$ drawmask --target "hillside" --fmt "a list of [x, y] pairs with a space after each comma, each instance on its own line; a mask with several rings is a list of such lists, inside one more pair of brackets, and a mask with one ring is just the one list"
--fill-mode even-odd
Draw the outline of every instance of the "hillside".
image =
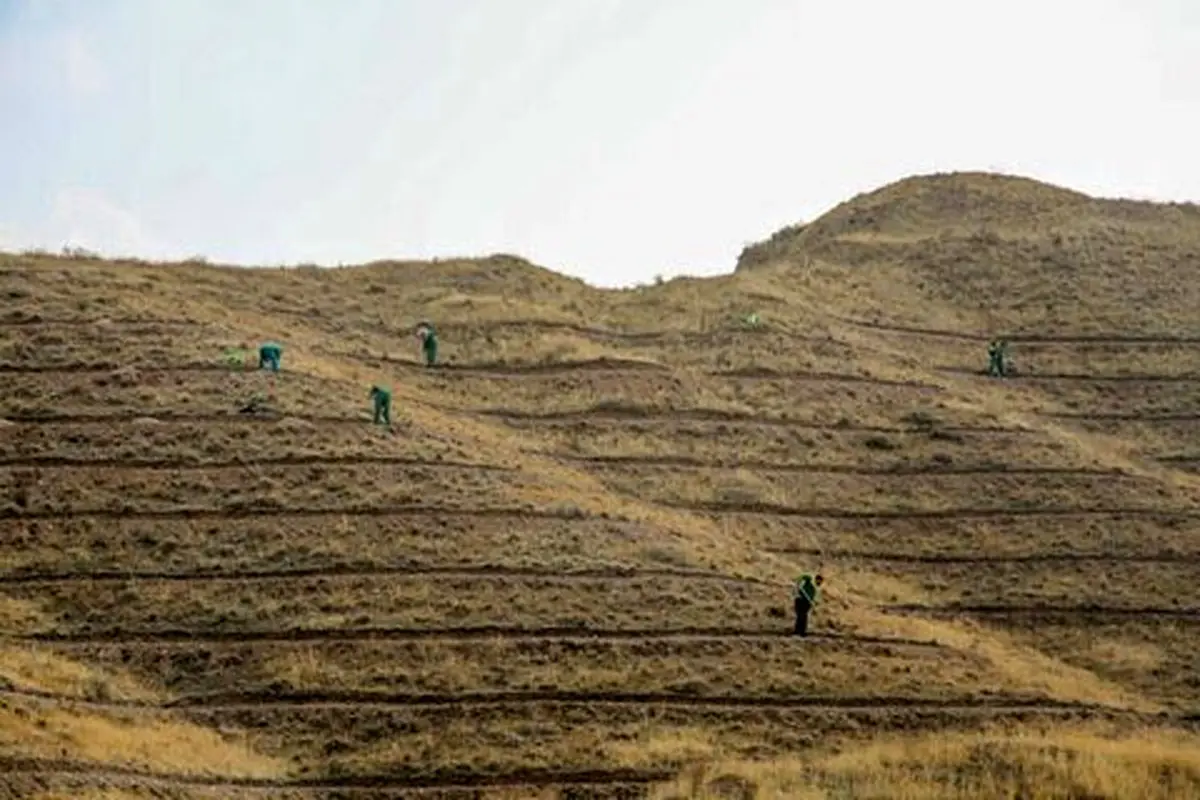
[[[969, 174], [905, 179], [748, 249], [734, 274], [622, 291], [598, 290], [512, 257], [330, 269], [244, 269], [29, 255], [0, 255], [0, 553], [0, 797], [453, 796], [755, 796], [977, 796], [1015, 786], [1069, 788], [1078, 797], [1182, 797], [1200, 790], [1200, 421], [1199, 214], [1194, 208], [1099, 200], [1022, 179]], [[819, 569], [829, 578], [808, 639], [791, 636], [790, 579]], [[274, 339], [285, 346], [279, 377], [225, 363], [227, 348]], [[1007, 335], [1019, 373], [1002, 381], [983, 376], [988, 338]], [[441, 366], [422, 367], [412, 328], [426, 318], [439, 328]], [[394, 389], [393, 429], [372, 426], [368, 390], [377, 382]], [[238, 414], [252, 394], [271, 391], [271, 414]]]

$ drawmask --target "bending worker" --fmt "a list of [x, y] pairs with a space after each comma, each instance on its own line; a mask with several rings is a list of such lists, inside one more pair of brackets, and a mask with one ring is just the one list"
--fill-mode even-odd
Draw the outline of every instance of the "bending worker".
[[795, 618], [795, 635], [807, 636], [808, 615], [817, 604], [819, 600], [820, 588], [823, 583], [823, 576], [819, 573], [814, 576], [807, 574], [801, 575], [795, 580], [793, 589]]
[[373, 403], [373, 420], [374, 424], [384, 424], [390, 426], [391, 392], [387, 389], [377, 385], [372, 388], [369, 396]]
[[261, 345], [259, 349], [259, 369], [269, 368], [276, 373], [280, 370], [282, 353], [282, 347], [278, 343], [272, 342], [268, 342]]

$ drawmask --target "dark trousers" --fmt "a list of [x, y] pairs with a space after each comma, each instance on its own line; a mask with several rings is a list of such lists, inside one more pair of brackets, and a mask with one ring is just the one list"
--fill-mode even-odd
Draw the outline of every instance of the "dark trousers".
[[801, 636], [807, 636], [808, 616], [811, 609], [811, 605], [809, 601], [801, 596], [794, 599], [795, 623], [794, 634]]

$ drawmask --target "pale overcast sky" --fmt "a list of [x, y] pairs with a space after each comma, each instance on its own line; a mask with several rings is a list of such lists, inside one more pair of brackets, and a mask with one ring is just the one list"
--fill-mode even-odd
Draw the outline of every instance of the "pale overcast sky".
[[742, 246], [860, 192], [916, 172], [987, 168], [1027, 174], [1095, 193], [1200, 200], [1200, 0], [0, 0], [0, 248], [83, 246], [109, 254], [187, 257], [246, 264], [325, 263], [510, 252], [601, 285], [623, 285], [663, 275], [728, 272]]

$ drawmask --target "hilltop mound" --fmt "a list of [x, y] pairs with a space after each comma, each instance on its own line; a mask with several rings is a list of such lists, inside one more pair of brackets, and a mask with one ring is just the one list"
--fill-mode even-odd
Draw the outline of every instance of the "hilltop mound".
[[738, 269], [752, 268], [788, 258], [819, 257], [827, 246], [843, 241], [905, 243], [938, 237], [1048, 234], [1060, 236], [1115, 226], [1148, 226], [1159, 229], [1186, 230], [1200, 224], [1200, 208], [1190, 204], [1170, 204], [1093, 198], [1085, 194], [1027, 178], [979, 172], [957, 172], [910, 177], [859, 195], [839, 205], [809, 224], [786, 227], [763, 242], [747, 247], [739, 259]]
[[[1197, 245], [1188, 210], [1094, 201], [1025, 181], [948, 175], [887, 186], [796, 232], [761, 268], [625, 291], [598, 290], [509, 256], [335, 269], [253, 270], [0, 255], [0, 373], [0, 796], [76, 797], [86, 790], [182, 797], [274, 792], [287, 797], [376, 796], [637, 796], [683, 771], [676, 793], [816, 784], [832, 793], [961, 787], [1028, 793], [1028, 782], [1087, 788], [1200, 785], [1190, 727], [1200, 700], [1200, 418], [1194, 402], [1200, 358], [1194, 290], [1167, 279]], [[806, 638], [792, 636], [791, 579], [820, 569], [829, 579]], [[1013, 332], [1018, 375], [1001, 380], [983, 375], [985, 338], [1001, 325]], [[238, 351], [270, 338], [284, 344], [282, 372], [266, 374]], [[439, 328], [442, 364], [424, 367], [411, 328], [425, 318]], [[393, 387], [392, 426], [373, 425], [368, 388]], [[958, 215], [956, 195], [983, 211]], [[267, 407], [239, 413], [256, 394]]]
[[1078, 331], [1130, 328], [1167, 330], [1188, 317], [1200, 298], [1200, 280], [1192, 279], [1200, 262], [1200, 208], [1194, 205], [1099, 199], [1027, 179], [979, 173], [959, 173], [906, 179], [850, 200], [809, 224], [790, 227], [743, 252], [737, 270], [784, 270], [803, 275], [810, 293], [839, 298], [835, 304], [856, 319], [886, 319], [909, 325], [949, 324], [983, 334], [1016, 334], [1073, 327]]

